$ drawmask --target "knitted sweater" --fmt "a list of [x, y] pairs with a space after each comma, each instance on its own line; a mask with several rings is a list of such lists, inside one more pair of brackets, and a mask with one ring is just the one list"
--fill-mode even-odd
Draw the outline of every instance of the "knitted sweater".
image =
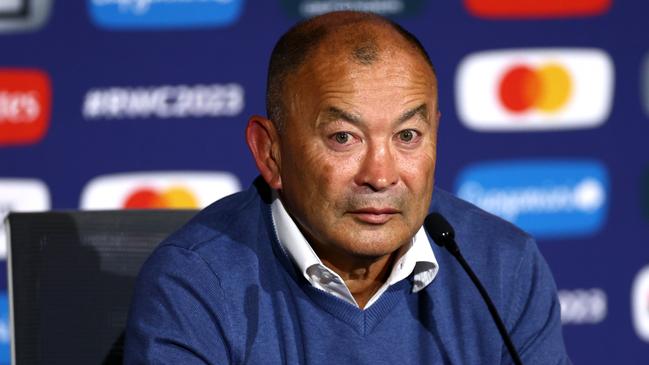
[[[452, 256], [435, 245], [433, 249], [440, 267], [438, 275], [430, 285], [418, 293], [412, 293], [411, 277], [392, 286], [366, 311], [311, 286], [297, 271], [278, 243], [270, 212], [270, 194], [265, 183], [258, 178], [250, 189], [219, 200], [205, 209], [157, 248], [142, 268], [137, 282], [126, 331], [125, 364], [510, 364], [511, 360], [488, 311], [477, 290]], [[455, 228], [457, 240], [466, 258], [489, 292], [502, 317], [525, 364], [569, 364], [562, 339], [559, 308], [553, 279], [533, 240], [517, 228], [436, 188], [430, 210], [441, 212]]]

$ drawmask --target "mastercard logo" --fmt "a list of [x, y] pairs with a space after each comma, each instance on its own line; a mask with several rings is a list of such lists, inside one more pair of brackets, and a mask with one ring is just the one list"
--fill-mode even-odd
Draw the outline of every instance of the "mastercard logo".
[[195, 209], [199, 208], [198, 200], [190, 190], [182, 186], [173, 186], [161, 191], [151, 188], [141, 188], [128, 195], [123, 205], [124, 209]]
[[456, 100], [459, 117], [463, 124], [471, 129], [479, 131], [524, 131], [596, 128], [606, 121], [611, 109], [613, 93], [614, 70], [612, 60], [604, 51], [597, 49], [570, 49], [527, 49], [480, 52], [466, 56], [460, 63], [456, 76]]
[[141, 172], [105, 175], [97, 177], [88, 182], [84, 188], [81, 195], [80, 208], [87, 210], [144, 209], [200, 209], [225, 196], [236, 192], [241, 189], [239, 181], [233, 174], [226, 172], [173, 171], [171, 172]]
[[510, 111], [516, 113], [523, 112], [533, 109], [550, 113], [559, 111], [569, 100], [572, 93], [572, 80], [569, 71], [559, 63], [547, 63], [537, 68], [521, 65], [516, 65], [507, 70], [502, 77], [498, 86], [499, 97], [503, 106]]

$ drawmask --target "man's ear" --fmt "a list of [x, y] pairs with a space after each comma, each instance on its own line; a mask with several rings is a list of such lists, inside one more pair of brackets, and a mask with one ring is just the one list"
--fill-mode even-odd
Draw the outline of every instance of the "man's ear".
[[275, 125], [271, 120], [258, 115], [254, 115], [249, 119], [246, 131], [246, 141], [261, 175], [271, 188], [279, 190], [282, 186], [281, 179], [281, 157], [279, 141], [279, 134]]

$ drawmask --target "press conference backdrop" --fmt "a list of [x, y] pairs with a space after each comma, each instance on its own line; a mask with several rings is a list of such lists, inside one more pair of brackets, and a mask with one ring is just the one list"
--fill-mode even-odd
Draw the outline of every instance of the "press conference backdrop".
[[[649, 21], [649, 2], [625, 0], [475, 0], [453, 1], [425, 0], [285, 0], [263, 1], [237, 0], [1, 0], [0, 9], [0, 212], [58, 209], [85, 209], [202, 207], [220, 197], [247, 187], [257, 173], [243, 138], [248, 115], [264, 112], [264, 94], [267, 60], [275, 41], [290, 25], [302, 18], [343, 7], [371, 11], [391, 17], [419, 36], [438, 69], [441, 118], [436, 184], [521, 226], [536, 237], [558, 283], [567, 348], [575, 364], [649, 364]], [[9, 342], [6, 285], [0, 280], [0, 358], [8, 363]], [[6, 247], [2, 240], [0, 254], [4, 262]]]

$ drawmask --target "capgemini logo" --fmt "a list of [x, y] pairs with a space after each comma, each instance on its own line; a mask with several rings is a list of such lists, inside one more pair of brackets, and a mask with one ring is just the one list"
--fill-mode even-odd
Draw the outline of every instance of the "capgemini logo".
[[577, 236], [594, 233], [602, 226], [606, 213], [608, 198], [608, 179], [605, 169], [596, 161], [576, 161], [572, 160], [542, 161], [531, 160], [526, 161], [485, 163], [472, 166], [463, 171], [456, 186], [456, 192], [458, 196], [476, 205], [517, 225], [538, 238]]
[[182, 3], [180, 2], [189, 3], [193, 2], [196, 3], [208, 3], [210, 2], [222, 5], [232, 4], [233, 0], [196, 0], [192, 1], [182, 0], [113, 0], [94, 0], [93, 3], [101, 6], [112, 5], [110, 4], [116, 5], [119, 11], [123, 13], [131, 13], [137, 15], [143, 15], [150, 11], [153, 5], [154, 6], [165, 3]]
[[235, 22], [240, 16], [243, 5], [243, 0], [88, 0], [88, 7], [92, 20], [99, 26], [103, 28], [125, 29], [154, 28], [162, 29], [167, 28], [182, 28], [205, 27], [225, 26]]

